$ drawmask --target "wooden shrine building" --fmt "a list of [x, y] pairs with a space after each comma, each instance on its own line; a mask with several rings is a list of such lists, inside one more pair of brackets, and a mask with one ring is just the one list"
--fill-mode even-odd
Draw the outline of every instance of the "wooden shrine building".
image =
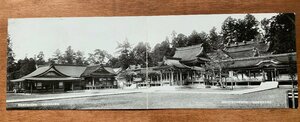
[[[217, 61], [223, 65], [223, 69], [227, 75], [229, 80], [234, 82], [236, 84], [249, 84], [247, 85], [255, 84], [259, 84], [264, 81], [275, 81], [279, 82], [290, 81], [292, 80], [289, 75], [291, 68], [296, 68], [296, 52], [291, 53], [279, 54], [273, 54], [269, 51], [270, 43], [266, 42], [257, 42], [252, 41], [248, 42], [243, 42], [231, 44], [227, 44], [223, 50], [218, 50], [212, 53], [208, 54], [211, 60]], [[217, 59], [217, 57], [222, 59]], [[297, 79], [297, 75], [295, 78]]]
[[204, 68], [200, 67], [204, 65], [206, 61], [209, 61], [206, 56], [203, 49], [202, 44], [197, 44], [199, 45], [193, 45], [193, 46], [177, 48], [173, 57], [164, 57], [162, 62], [159, 62], [159, 65], [153, 69], [160, 71], [160, 77], [162, 84], [176, 85], [193, 84], [194, 82], [198, 82], [199, 83], [204, 81], [203, 76]]
[[81, 74], [82, 79], [84, 79], [85, 83], [85, 88], [90, 89], [108, 88], [115, 88], [117, 87], [117, 83], [115, 79], [116, 74], [117, 75], [114, 70], [110, 67], [105, 67], [101, 65], [96, 65], [92, 66], [87, 66], [86, 70]]
[[74, 90], [86, 89], [86, 88], [90, 89], [101, 88], [116, 88], [114, 75], [116, 75], [112, 69], [108, 67], [105, 67], [101, 65], [90, 66], [74, 65], [56, 64], [52, 64], [48, 66], [43, 66], [38, 68], [31, 73], [18, 79], [10, 80], [15, 84], [15, 88], [21, 89], [27, 92], [58, 92]]

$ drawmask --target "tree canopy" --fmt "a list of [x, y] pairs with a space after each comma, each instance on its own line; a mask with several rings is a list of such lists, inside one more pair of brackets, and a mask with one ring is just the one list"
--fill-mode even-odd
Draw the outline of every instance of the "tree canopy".
[[282, 53], [295, 52], [296, 50], [296, 43], [295, 18], [295, 14], [293, 13], [282, 13], [275, 16], [268, 20], [270, 21], [265, 22], [265, 19], [264, 22], [265, 40], [271, 42], [271, 51], [273, 51], [275, 53]]
[[259, 29], [258, 27], [259, 23], [253, 15], [249, 14], [248, 14], [243, 18], [245, 19], [236, 19], [229, 16], [223, 23], [222, 27], [221, 28], [222, 37], [224, 42], [223, 43], [241, 42], [246, 41], [250, 41], [254, 39], [259, 34], [258, 29]]
[[270, 50], [274, 53], [283, 53], [294, 52], [296, 51], [295, 22], [295, 14], [291, 13], [284, 14], [282, 13], [270, 18], [266, 18], [258, 22], [254, 16], [250, 14], [245, 15], [244, 19], [238, 19], [230, 17], [226, 18], [222, 24], [220, 32], [218, 32], [216, 27], [213, 27], [208, 33], [204, 32], [198, 32], [194, 29], [188, 36], [182, 33], [178, 33], [174, 31], [161, 42], [156, 44], [151, 50], [149, 43], [142, 41], [133, 46], [127, 38], [123, 41], [118, 43], [116, 50], [117, 55], [110, 55], [107, 51], [100, 49], [96, 49], [92, 52], [88, 53], [86, 58], [84, 52], [79, 50], [75, 51], [70, 45], [63, 51], [58, 50], [60, 49], [55, 50], [53, 54], [49, 59], [45, 59], [45, 55], [41, 50], [36, 57], [30, 58], [25, 57], [24, 59], [15, 60], [12, 48], [11, 38], [8, 35], [7, 42], [8, 43], [7, 50], [7, 73], [9, 78], [18, 78], [27, 74], [35, 70], [36, 66], [54, 63], [61, 64], [87, 65], [98, 64], [102, 64], [116, 68], [120, 67], [124, 69], [128, 68], [131, 65], [141, 65], [145, 67], [148, 61], [148, 66], [156, 66], [162, 61], [164, 56], [171, 57], [174, 55], [176, 48], [202, 44], [206, 53], [212, 52], [223, 49], [224, 44], [231, 42], [239, 42], [255, 40], [271, 42]]

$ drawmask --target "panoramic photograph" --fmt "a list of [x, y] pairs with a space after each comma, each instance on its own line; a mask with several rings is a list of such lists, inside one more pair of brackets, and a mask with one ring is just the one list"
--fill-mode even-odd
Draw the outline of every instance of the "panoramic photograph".
[[298, 94], [295, 13], [248, 13], [246, 14], [212, 14], [190, 15], [142, 16], [94, 17], [30, 18], [8, 18], [7, 57], [6, 110], [91, 110], [114, 109], [242, 109], [265, 108], [298, 108]]

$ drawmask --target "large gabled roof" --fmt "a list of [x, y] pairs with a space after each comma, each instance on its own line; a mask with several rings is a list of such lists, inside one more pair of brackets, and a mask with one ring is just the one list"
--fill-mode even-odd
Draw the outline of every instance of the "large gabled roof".
[[85, 71], [86, 67], [87, 66], [77, 65], [61, 65], [55, 64], [57, 65], [54, 65], [57, 70], [66, 75], [73, 77], [80, 77], [83, 72]]
[[203, 52], [204, 50], [202, 44], [197, 44], [199, 45], [194, 45], [186, 47], [176, 48], [176, 49], [175, 53], [173, 57], [176, 58], [180, 58], [182, 62], [183, 61], [190, 61], [197, 60], [199, 56], [203, 54], [205, 52]]
[[280, 65], [288, 65], [290, 62], [295, 63], [296, 63], [296, 52], [292, 53], [290, 53], [280, 54], [264, 56], [255, 57], [251, 57], [235, 59], [224, 60], [220, 62], [226, 63], [227, 66], [224, 67], [228, 68], [235, 68], [252, 67], [257, 67], [264, 62], [268, 62], [273, 63], [279, 66]]
[[222, 60], [229, 59], [233, 59], [228, 53], [223, 50], [219, 49], [217, 50], [215, 50], [209, 53], [207, 53], [207, 56], [212, 60]]
[[[15, 82], [27, 80], [32, 80], [38, 78], [41, 80], [43, 79], [46, 80], [45, 78], [41, 78], [46, 74], [49, 72], [56, 72], [59, 76], [63, 76], [59, 78], [61, 79], [59, 80], [70, 80], [74, 79], [79, 78], [81, 74], [82, 74], [86, 67], [85, 66], [71, 65], [56, 64], [52, 64], [48, 66], [43, 66], [38, 68], [34, 71], [31, 73], [19, 79], [13, 80], [11, 81]], [[71, 78], [72, 77], [74, 78]]]
[[163, 69], [171, 69], [169, 68], [174, 69], [190, 69], [190, 67], [184, 64], [180, 63], [179, 58], [170, 58], [164, 57], [162, 62], [159, 62], [159, 66], [154, 68], [154, 70]]
[[92, 66], [87, 66], [87, 67], [84, 72], [83, 72], [81, 76], [91, 76], [92, 74], [96, 74], [97, 70], [99, 73], [100, 71], [104, 73], [102, 74], [97, 74], [100, 75], [116, 75], [115, 70], [114, 72], [113, 68], [109, 67], [105, 67], [101, 65], [94, 65]]
[[233, 44], [232, 43], [229, 47], [228, 44], [224, 49], [225, 52], [231, 57], [235, 59], [237, 58], [252, 57], [254, 56], [254, 49], [258, 51], [259, 55], [267, 55], [271, 53], [268, 53], [269, 47], [270, 47], [270, 43], [264, 42], [258, 42], [250, 41], [248, 42], [244, 42]]
[[22, 77], [23, 78], [33, 77], [41, 74], [45, 72], [51, 68], [51, 66], [42, 66], [44, 67], [40, 67], [36, 69], [36, 70], [31, 73], [27, 75]]

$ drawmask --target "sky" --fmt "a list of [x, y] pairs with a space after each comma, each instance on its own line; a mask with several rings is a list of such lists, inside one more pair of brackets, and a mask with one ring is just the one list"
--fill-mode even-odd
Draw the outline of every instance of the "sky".
[[[217, 32], [221, 32], [221, 25], [226, 18], [230, 16], [237, 19], [241, 19], [245, 17], [246, 14], [213, 14], [209, 15], [189, 15], [155, 16], [106, 17], [79, 17], [57, 18], [20, 18], [16, 19], [12, 18], [8, 20], [8, 33], [11, 39], [13, 51], [15, 54], [15, 59], [23, 59], [26, 57], [33, 57], [43, 50], [46, 59], [51, 58], [56, 50], [58, 49], [63, 53], [69, 45], [76, 51], [78, 50], [83, 51], [86, 57], [96, 49], [106, 50], [106, 51], [114, 56], [117, 56], [116, 49], [118, 42], [122, 43], [126, 38], [133, 47], [139, 42], [148, 42], [152, 48], [158, 43], [164, 41], [167, 37], [171, 38], [171, 34], [174, 30], [177, 33], [182, 33], [188, 36], [195, 30], [198, 32], [204, 32], [208, 33], [213, 27], [217, 27]], [[253, 14], [258, 21], [262, 20], [264, 18], [270, 18], [277, 14], [273, 13], [264, 13], [260, 14]]]

